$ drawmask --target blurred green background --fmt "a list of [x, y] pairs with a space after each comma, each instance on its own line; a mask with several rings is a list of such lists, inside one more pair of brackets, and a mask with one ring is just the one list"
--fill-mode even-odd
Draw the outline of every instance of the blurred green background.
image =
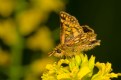
[[[41, 80], [41, 75], [43, 72], [46, 64], [54, 62], [56, 60], [52, 57], [48, 57], [48, 52], [52, 50], [59, 42], [60, 23], [59, 14], [60, 11], [65, 11], [70, 14], [74, 16], [79, 20], [81, 26], [82, 25], [88, 25], [95, 30], [95, 32], [99, 35], [97, 36], [101, 41], [101, 46], [95, 48], [85, 53], [88, 53], [88, 55], [92, 55], [96, 56], [96, 61], [105, 62], [111, 62], [112, 64], [113, 72], [121, 72], [121, 53], [120, 49], [121, 41], [121, 9], [121, 1], [119, 0], [0, 0], [0, 80]], [[120, 76], [118, 79], [112, 79], [115, 80], [121, 80]]]

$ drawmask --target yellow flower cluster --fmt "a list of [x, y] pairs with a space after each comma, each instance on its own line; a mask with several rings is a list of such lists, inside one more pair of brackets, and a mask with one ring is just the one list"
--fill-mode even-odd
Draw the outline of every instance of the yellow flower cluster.
[[[61, 0], [0, 0], [0, 67], [3, 66], [7, 66], [8, 70], [4, 70], [7, 75], [8, 77], [9, 75], [9, 80], [19, 80], [19, 78], [24, 77], [25, 79], [26, 80], [34, 80], [34, 79], [39, 76], [37, 74], [43, 73], [44, 64], [49, 64], [48, 63], [53, 61], [53, 59], [44, 58], [46, 54], [54, 45], [54, 41], [51, 36], [52, 36], [52, 33], [49, 27], [49, 26], [46, 25], [48, 19], [51, 12], [55, 12], [58, 13], [59, 11], [64, 9], [66, 2], [66, 0], [65, 1]], [[24, 56], [23, 55], [24, 50], [28, 49], [29, 47], [29, 51], [25, 52], [28, 53], [32, 50], [34, 53], [38, 53], [42, 54], [38, 56], [41, 58], [38, 60], [33, 60], [33, 56], [32, 55], [31, 63], [29, 64], [27, 64], [27, 68], [28, 69], [22, 70], [19, 68], [17, 67], [21, 67], [22, 69], [26, 68], [26, 67], [21, 64], [23, 61]], [[24, 73], [28, 73], [25, 75], [18, 75], [22, 73], [23, 70], [23, 72]], [[34, 59], [38, 58], [39, 57], [35, 55], [37, 54], [32, 54], [35, 56]], [[37, 75], [35, 76], [28, 76], [30, 75]], [[27, 59], [25, 62], [29, 59], [27, 57]], [[29, 67], [31, 67], [31, 69], [28, 68]], [[43, 64], [43, 65], [39, 65], [42, 64]], [[8, 72], [9, 69], [9, 74]], [[2, 42], [2, 46], [1, 44]], [[17, 71], [17, 75], [16, 73]]]
[[[95, 65], [95, 58], [96, 57], [92, 56], [91, 57], [88, 61], [88, 58], [86, 54], [85, 55], [83, 54], [78, 54], [80, 55], [76, 55], [76, 56], [71, 58], [61, 59], [56, 63], [52, 64], [48, 64], [46, 67], [47, 71], [43, 74], [42, 79], [45, 80], [110, 80], [110, 79], [115, 77], [116, 78], [121, 75], [119, 72], [118, 74], [111, 72], [112, 68], [111, 67], [111, 63], [101, 63], [97, 62]], [[95, 69], [94, 67], [97, 67], [99, 69], [98, 72], [94, 73]]]
[[49, 49], [53, 47], [54, 41], [52, 39], [50, 34], [51, 34], [50, 30], [45, 26], [44, 26], [40, 28], [39, 28], [37, 33], [29, 38], [27, 40], [27, 47], [29, 47], [31, 49], [36, 49], [34, 50], [39, 49], [43, 50], [42, 51], [47, 53], [47, 51], [51, 50]]

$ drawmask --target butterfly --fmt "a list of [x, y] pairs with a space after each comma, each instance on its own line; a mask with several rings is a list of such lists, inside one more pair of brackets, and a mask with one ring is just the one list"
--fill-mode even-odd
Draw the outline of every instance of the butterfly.
[[63, 11], [61, 11], [60, 14], [60, 29], [61, 27], [60, 36], [60, 44], [58, 44], [58, 45], [53, 51], [49, 53], [50, 56], [53, 55], [57, 57], [69, 56], [70, 57], [77, 54], [77, 53], [89, 50], [95, 47], [96, 46], [100, 45], [100, 40], [97, 40], [96, 38], [97, 34], [95, 34], [94, 30], [88, 26], [86, 25], [82, 25], [81, 27], [77, 19], [73, 16]]

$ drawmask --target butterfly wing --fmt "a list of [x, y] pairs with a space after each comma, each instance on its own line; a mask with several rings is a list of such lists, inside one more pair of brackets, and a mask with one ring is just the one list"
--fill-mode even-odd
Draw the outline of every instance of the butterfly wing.
[[[75, 47], [75, 50], [77, 50], [78, 51], [79, 50], [79, 51], [86, 51], [91, 49], [94, 48], [96, 46], [100, 45], [100, 40], [98, 40], [96, 39], [97, 34], [94, 33], [94, 30], [90, 28], [89, 26], [86, 25], [81, 26], [83, 28], [83, 33], [73, 38], [73, 39], [71, 39], [68, 41], [68, 45], [69, 47], [72, 47], [72, 46]], [[75, 46], [76, 46], [76, 47]]]
[[70, 14], [63, 12], [60, 13], [61, 23], [61, 34], [60, 38], [61, 44], [63, 44], [70, 47], [74, 46], [72, 47], [77, 46], [81, 48], [78, 48], [82, 51], [91, 49], [96, 46], [99, 45], [100, 45], [100, 40], [96, 40], [96, 34], [95, 34], [93, 29], [92, 29], [88, 26], [86, 25], [80, 26], [78, 21], [75, 17], [70, 15]]
[[61, 34], [60, 38], [61, 44], [63, 44], [67, 45], [71, 43], [68, 43], [69, 41], [74, 39], [74, 38], [82, 33], [83, 33], [82, 27], [80, 26], [77, 19], [73, 16], [72, 16], [65, 12], [60, 12], [61, 28]]

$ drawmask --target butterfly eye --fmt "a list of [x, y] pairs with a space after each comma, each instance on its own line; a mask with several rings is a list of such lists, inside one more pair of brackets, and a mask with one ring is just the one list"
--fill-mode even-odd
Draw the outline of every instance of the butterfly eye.
[[59, 49], [55, 50], [58, 52], [56, 53], [61, 53], [61, 50]]

